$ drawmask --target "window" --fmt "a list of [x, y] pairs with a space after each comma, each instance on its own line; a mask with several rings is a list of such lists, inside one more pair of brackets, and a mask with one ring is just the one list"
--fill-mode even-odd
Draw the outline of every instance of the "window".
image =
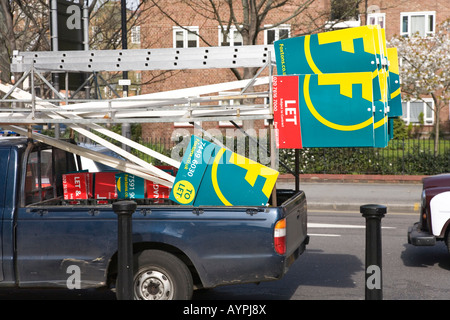
[[50, 149], [38, 147], [31, 151], [28, 157], [27, 161], [25, 181], [25, 189], [23, 206], [44, 201], [58, 197], [63, 195], [62, 175], [69, 172], [73, 172], [77, 170], [74, 155], [61, 149], [54, 148]]
[[385, 13], [369, 13], [367, 17], [367, 25], [378, 25], [382, 28], [385, 28]]
[[409, 37], [416, 34], [423, 37], [428, 36], [433, 36], [435, 31], [435, 14], [437, 14], [433, 11], [431, 12], [415, 12], [401, 13], [401, 35], [404, 37]]
[[434, 125], [434, 101], [430, 98], [425, 98], [424, 101], [414, 101], [402, 102], [402, 107], [403, 115], [402, 119], [408, 124], [413, 123], [411, 124], [415, 124]]
[[229, 31], [226, 34], [226, 38], [223, 31], [219, 25], [219, 45], [222, 46], [242, 46], [243, 44], [243, 40], [242, 36], [235, 26], [231, 26]]
[[27, 169], [25, 184], [25, 188], [26, 204], [43, 201], [43, 200], [54, 197], [53, 186], [54, 182], [53, 175], [53, 162], [51, 150], [41, 150], [39, 149], [32, 152], [28, 158]]
[[174, 27], [173, 30], [173, 36], [174, 48], [186, 48], [199, 47], [199, 36], [198, 38], [199, 31], [199, 27]]
[[140, 26], [133, 26], [131, 30], [131, 43], [135, 44], [139, 44], [141, 42], [140, 37]]
[[[267, 44], [272, 44], [276, 41], [282, 39], [289, 38], [290, 36], [290, 25], [280, 25], [280, 26], [266, 30], [264, 32], [264, 43]], [[269, 26], [264, 26], [267, 27], [271, 27]]]
[[360, 1], [356, 0], [331, 0], [331, 6], [330, 19], [326, 22], [325, 27], [328, 31], [355, 27], [359, 27], [361, 24], [359, 12], [358, 5]]
[[332, 21], [340, 21], [359, 20], [359, 13], [358, 6], [360, 1], [356, 0], [331, 0], [331, 17], [330, 17]]

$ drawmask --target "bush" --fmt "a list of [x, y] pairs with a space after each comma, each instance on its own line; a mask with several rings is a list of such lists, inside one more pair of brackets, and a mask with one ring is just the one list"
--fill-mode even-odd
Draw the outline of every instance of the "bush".
[[[432, 150], [421, 148], [420, 144], [414, 145], [405, 151], [407, 145], [398, 141], [392, 140], [389, 147], [384, 149], [366, 148], [307, 148], [299, 151], [300, 157], [299, 173], [319, 173], [342, 174], [383, 174], [428, 175], [450, 172], [450, 148], [442, 152], [435, 156]], [[280, 150], [279, 157], [284, 163], [294, 170], [295, 166], [294, 160], [295, 154], [294, 150]], [[284, 173], [287, 171], [280, 167], [280, 171]]]

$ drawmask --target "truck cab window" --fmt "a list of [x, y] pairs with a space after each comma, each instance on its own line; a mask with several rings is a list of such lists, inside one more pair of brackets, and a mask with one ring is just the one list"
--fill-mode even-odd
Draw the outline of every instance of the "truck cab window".
[[25, 189], [25, 205], [40, 202], [54, 197], [54, 185], [53, 162], [51, 149], [42, 150], [38, 149], [31, 152], [29, 156], [26, 168]]
[[57, 148], [53, 148], [53, 153], [54, 173], [56, 193], [58, 197], [63, 195], [63, 189], [62, 178], [63, 174], [77, 171], [77, 168], [74, 155], [63, 150]]
[[66, 173], [77, 171], [74, 155], [61, 149], [55, 148], [36, 146], [29, 154], [26, 165], [25, 188], [25, 200], [24, 205], [36, 204], [45, 201], [49, 204], [48, 200], [54, 200], [52, 204], [58, 204], [57, 199], [63, 196], [62, 175]]

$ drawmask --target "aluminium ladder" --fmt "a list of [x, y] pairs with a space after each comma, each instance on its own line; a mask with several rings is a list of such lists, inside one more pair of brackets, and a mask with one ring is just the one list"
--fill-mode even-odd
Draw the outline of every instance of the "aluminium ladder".
[[[273, 45], [262, 46], [181, 48], [125, 50], [107, 50], [32, 52], [14, 52], [11, 65], [11, 72], [25, 73], [14, 86], [0, 84], [0, 91], [6, 94], [0, 100], [0, 125], [38, 140], [109, 165], [113, 165], [122, 170], [171, 187], [173, 177], [94, 134], [90, 130], [99, 132], [150, 155], [170, 165], [179, 166], [178, 162], [122, 136], [114, 133], [99, 124], [112, 123], [174, 122], [178, 121], [193, 122], [230, 120], [228, 121], [262, 119], [269, 120], [273, 119], [271, 98], [271, 84]], [[81, 72], [92, 73], [106, 71], [206, 69], [217, 68], [243, 68], [246, 67], [260, 67], [259, 71], [253, 79], [204, 86], [108, 100], [74, 100], [64, 96], [49, 83], [41, 73], [46, 72]], [[19, 127], [24, 125], [28, 126], [45, 123], [61, 123], [121, 155], [132, 164], [104, 158], [92, 151], [81, 150], [55, 139], [49, 138]], [[36, 97], [34, 90], [34, 77], [39, 77], [59, 97], [55, 100], [46, 100]], [[265, 101], [259, 104], [228, 105], [221, 102], [236, 99], [258, 99]], [[31, 93], [17, 88], [26, 78], [31, 78]], [[269, 87], [267, 91], [246, 93], [248, 88], [263, 85]], [[211, 94], [240, 89], [239, 95], [232, 91], [225, 97]], [[21, 101], [26, 108], [3, 107]], [[269, 77], [258, 77], [265, 68], [269, 68]], [[58, 102], [66, 103], [61, 106]]]

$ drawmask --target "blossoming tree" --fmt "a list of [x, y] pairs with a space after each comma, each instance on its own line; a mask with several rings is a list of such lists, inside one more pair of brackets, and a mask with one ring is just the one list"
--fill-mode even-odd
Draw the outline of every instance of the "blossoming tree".
[[[435, 138], [435, 155], [438, 151], [439, 132], [441, 120], [440, 114], [443, 109], [449, 107], [450, 97], [450, 18], [438, 26], [434, 36], [432, 37], [421, 37], [417, 35], [410, 37], [396, 37], [391, 40], [389, 45], [398, 49], [400, 64], [400, 71], [402, 98], [407, 101], [412, 100], [417, 100], [425, 102], [424, 97], [432, 97], [434, 104], [434, 116], [435, 124], [434, 128]], [[433, 107], [429, 104], [427, 104], [429, 108]]]

